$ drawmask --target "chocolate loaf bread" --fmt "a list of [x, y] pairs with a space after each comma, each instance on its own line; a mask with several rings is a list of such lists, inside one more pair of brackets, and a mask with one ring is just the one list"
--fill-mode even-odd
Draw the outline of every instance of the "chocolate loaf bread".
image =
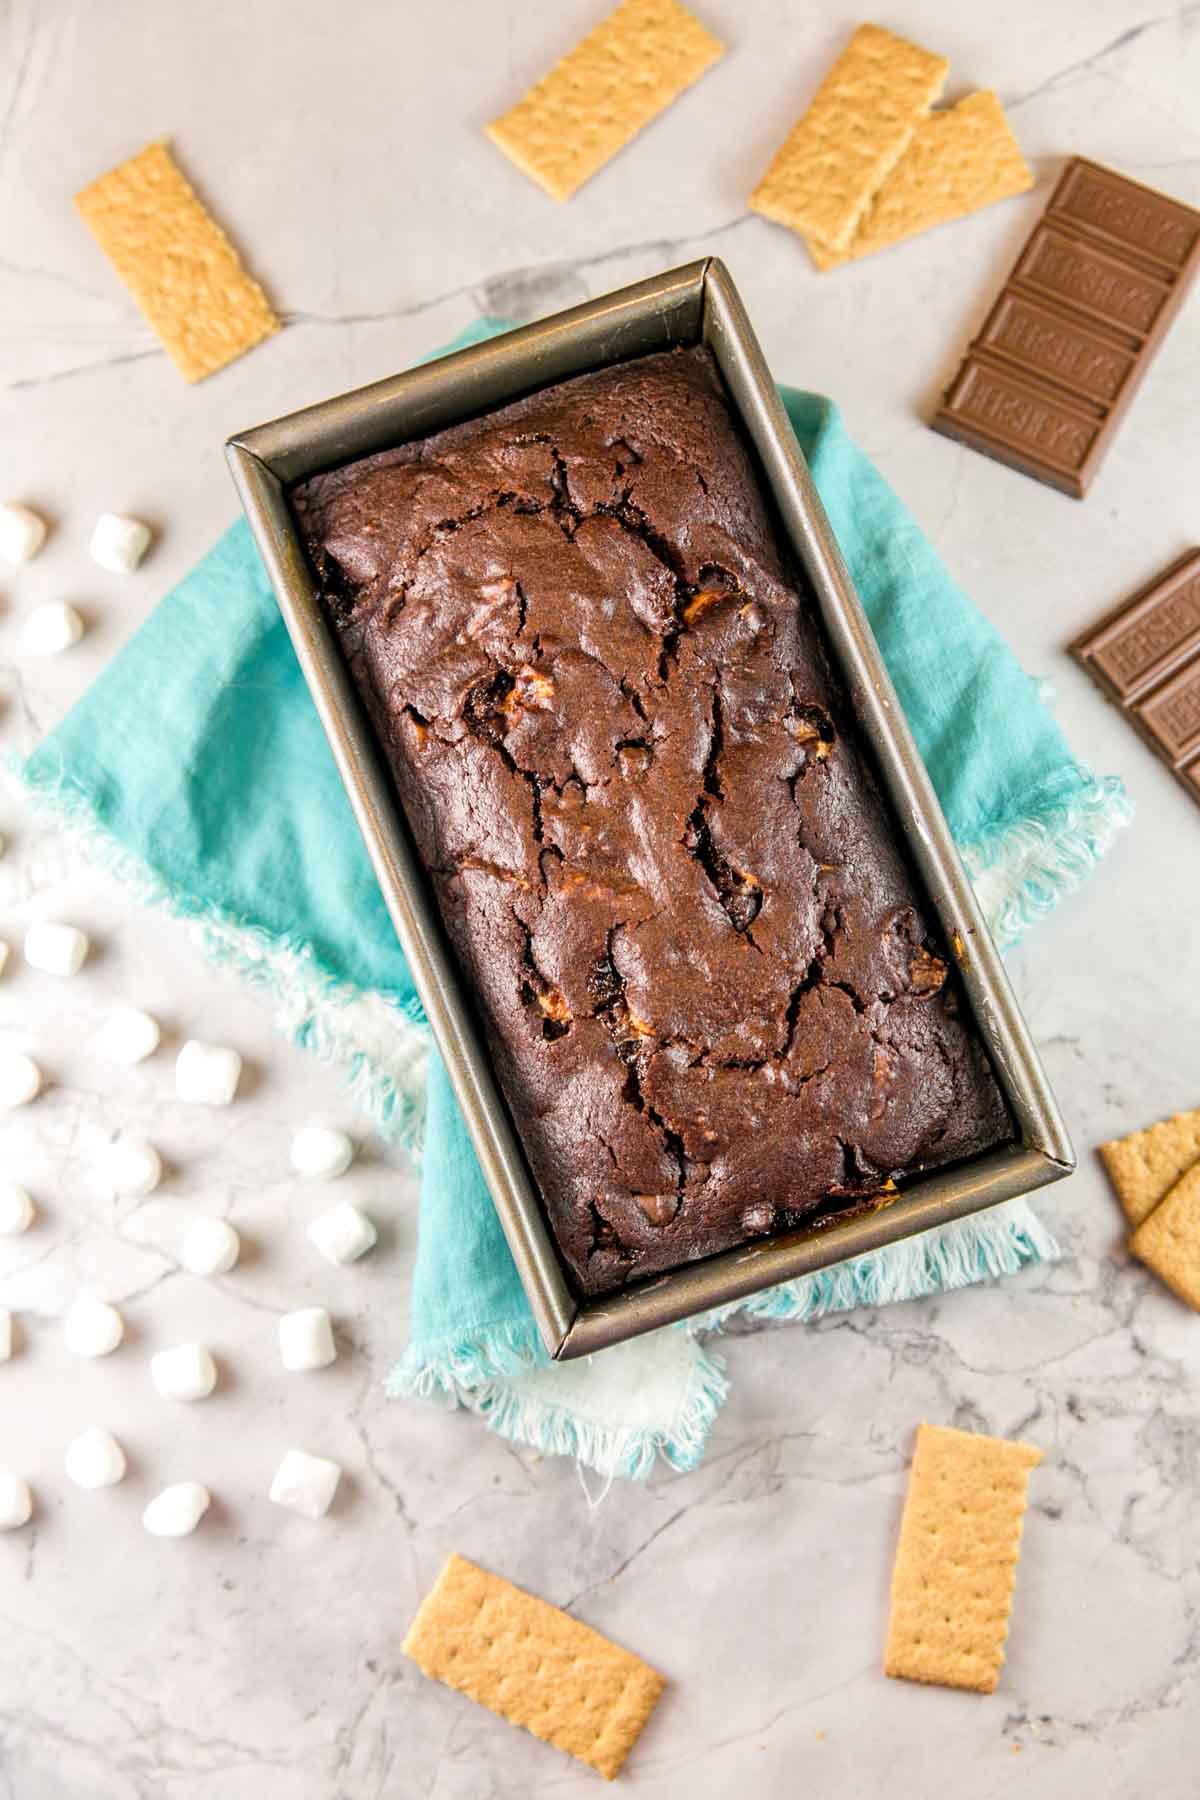
[[589, 1295], [879, 1195], [900, 1175], [964, 1158], [1012, 1137], [1009, 1114], [930, 925], [823, 645], [815, 606], [781, 552], [746, 448], [707, 351], [654, 355], [563, 383], [484, 417], [308, 481], [291, 496], [329, 612], [381, 740], [454, 948], [480, 1008], [501, 1082], [568, 1270]]

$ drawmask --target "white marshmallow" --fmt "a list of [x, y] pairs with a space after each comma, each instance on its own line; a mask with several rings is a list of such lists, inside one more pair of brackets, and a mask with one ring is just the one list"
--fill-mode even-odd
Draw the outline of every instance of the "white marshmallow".
[[15, 567], [29, 561], [41, 548], [47, 535], [46, 521], [29, 507], [15, 502], [0, 503], [0, 558]]
[[29, 1521], [33, 1511], [33, 1500], [29, 1486], [23, 1479], [12, 1474], [0, 1473], [0, 1531], [19, 1529]]
[[124, 1334], [124, 1320], [116, 1307], [92, 1297], [83, 1296], [73, 1302], [64, 1318], [64, 1340], [69, 1351], [82, 1357], [97, 1358], [110, 1354], [121, 1344]]
[[20, 1235], [30, 1227], [36, 1215], [36, 1210], [31, 1197], [25, 1189], [15, 1183], [0, 1180], [0, 1236]]
[[0, 1307], [0, 1362], [5, 1362], [11, 1358], [13, 1350], [13, 1323], [11, 1314], [5, 1307]]
[[162, 1163], [159, 1154], [151, 1144], [139, 1137], [122, 1135], [109, 1145], [105, 1157], [105, 1166], [109, 1183], [114, 1193], [120, 1197], [144, 1198], [156, 1189], [162, 1177]]
[[185, 1343], [157, 1353], [151, 1360], [151, 1375], [155, 1386], [162, 1397], [188, 1402], [202, 1400], [211, 1394], [217, 1382], [217, 1367], [208, 1349], [198, 1343]]
[[103, 1046], [107, 1054], [114, 1060], [127, 1065], [135, 1065], [151, 1055], [158, 1047], [160, 1040], [160, 1028], [158, 1022], [150, 1013], [129, 1007], [111, 1015], [104, 1028], [102, 1036]]
[[10, 948], [6, 940], [0, 939], [0, 974], [2, 974], [8, 960], [10, 952]]
[[79, 611], [67, 601], [45, 602], [32, 609], [25, 619], [22, 629], [23, 645], [29, 653], [39, 656], [52, 656], [62, 653], [80, 641], [85, 632], [85, 623]]
[[335, 1462], [296, 1450], [289, 1450], [278, 1467], [269, 1491], [270, 1500], [311, 1520], [318, 1520], [324, 1516], [333, 1500], [342, 1470]]
[[105, 512], [99, 517], [94, 528], [89, 548], [92, 559], [104, 569], [117, 574], [128, 574], [138, 567], [151, 541], [151, 531], [144, 523], [134, 518]]
[[196, 1219], [185, 1235], [179, 1254], [180, 1264], [192, 1273], [203, 1276], [213, 1276], [226, 1273], [236, 1265], [240, 1252], [240, 1240], [236, 1229], [223, 1219], [202, 1217]]
[[290, 1156], [292, 1167], [300, 1175], [310, 1179], [332, 1179], [342, 1175], [349, 1167], [354, 1157], [354, 1143], [345, 1132], [317, 1126], [306, 1126], [297, 1131], [292, 1138]]
[[109, 1432], [101, 1428], [91, 1428], [78, 1435], [66, 1448], [64, 1463], [67, 1476], [81, 1488], [93, 1490], [117, 1484], [125, 1477], [127, 1465], [124, 1453], [119, 1443]]
[[176, 1086], [178, 1098], [188, 1103], [221, 1106], [229, 1105], [235, 1096], [242, 1068], [242, 1058], [236, 1050], [189, 1039], [182, 1047], [176, 1060]]
[[202, 1485], [194, 1482], [184, 1482], [167, 1487], [148, 1504], [143, 1513], [143, 1524], [146, 1531], [158, 1537], [178, 1538], [188, 1535], [193, 1531], [211, 1504], [210, 1495]]
[[14, 1108], [28, 1103], [36, 1097], [41, 1087], [41, 1071], [33, 1059], [21, 1052], [9, 1050], [0, 1050], [0, 1106]]
[[43, 972], [63, 977], [71, 977], [78, 973], [87, 955], [89, 947], [89, 937], [76, 927], [50, 921], [35, 921], [26, 931], [24, 947], [25, 959], [29, 965]]
[[347, 1264], [356, 1260], [372, 1248], [377, 1240], [377, 1233], [370, 1219], [349, 1202], [343, 1202], [314, 1218], [308, 1228], [309, 1238], [322, 1255], [335, 1264]]
[[327, 1366], [336, 1360], [337, 1354], [329, 1312], [323, 1307], [310, 1307], [283, 1315], [279, 1322], [279, 1349], [283, 1366], [290, 1371], [311, 1371]]

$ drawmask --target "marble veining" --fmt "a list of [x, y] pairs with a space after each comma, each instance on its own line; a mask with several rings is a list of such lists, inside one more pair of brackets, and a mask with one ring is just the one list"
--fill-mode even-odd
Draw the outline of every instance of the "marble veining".
[[[732, 1332], [724, 1346], [734, 1389], [701, 1469], [608, 1490], [446, 1412], [384, 1401], [380, 1376], [404, 1341], [417, 1192], [407, 1156], [372, 1142], [322, 1070], [274, 1036], [256, 1002], [209, 971], [176, 927], [136, 912], [116, 886], [0, 791], [0, 935], [16, 944], [32, 917], [71, 918], [97, 945], [85, 974], [62, 986], [12, 960], [0, 984], [0, 1040], [35, 1049], [51, 1080], [43, 1098], [0, 1126], [2, 1168], [36, 1194], [42, 1215], [27, 1237], [0, 1242], [0, 1301], [19, 1313], [17, 1353], [0, 1371], [0, 1462], [25, 1472], [39, 1499], [35, 1525], [0, 1541], [0, 1800], [509, 1800], [593, 1792], [594, 1777], [421, 1678], [398, 1650], [415, 1604], [452, 1547], [535, 1589], [659, 1664], [672, 1683], [626, 1777], [650, 1799], [864, 1795], [1183, 1800], [1194, 1793], [1200, 1674], [1200, 1325], [1121, 1249], [1120, 1220], [1090, 1150], [1103, 1138], [1199, 1100], [1198, 814], [1062, 652], [1077, 631], [1197, 540], [1199, 299], [1179, 319], [1087, 503], [1070, 502], [933, 436], [923, 423], [1069, 153], [1082, 152], [1200, 204], [1200, 9], [1108, 0], [982, 10], [916, 0], [881, 21], [951, 57], [950, 98], [989, 85], [1004, 99], [1039, 179], [1035, 194], [823, 278], [787, 234], [745, 213], [744, 197], [858, 14], [847, 0], [814, 12], [790, 0], [695, 0], [698, 13], [732, 45], [725, 63], [564, 209], [501, 160], [478, 129], [598, 15], [590, 0], [543, 9], [462, 0], [409, 9], [369, 0], [334, 26], [316, 0], [180, 8], [11, 0], [0, 23], [0, 491], [44, 509], [56, 529], [36, 563], [0, 577], [0, 751], [20, 754], [48, 729], [235, 513], [219, 445], [229, 431], [403, 366], [486, 313], [536, 316], [711, 249], [728, 258], [779, 378], [828, 391], [966, 588], [1057, 696], [1058, 715], [1081, 756], [1126, 778], [1139, 818], [1101, 875], [1012, 956], [1015, 981], [1081, 1152], [1080, 1172], [1042, 1203], [1065, 1249], [1062, 1262], [1009, 1283], [798, 1329]], [[1033, 1439], [1047, 1452], [1034, 1481], [1007, 1665], [998, 1692], [985, 1698], [886, 1682], [879, 1672], [890, 1568], [914, 1426], [920, 1417]], [[72, 215], [71, 192], [164, 131], [284, 313], [281, 336], [194, 391], [178, 381]], [[171, 1052], [189, 1034], [237, 1044], [247, 1061], [244, 1097], [224, 1116], [177, 1104]], [[330, 1518], [313, 1526], [268, 1504], [270, 1474], [290, 1444], [339, 1460], [347, 1473]], [[130, 1339], [112, 1359], [79, 1365], [61, 1348], [58, 1315], [85, 1284], [123, 1304]], [[360, 1203], [380, 1225], [379, 1249], [349, 1270], [320, 1263], [303, 1228], [335, 1193]], [[193, 1336], [212, 1346], [223, 1383], [202, 1405], [169, 1408], [148, 1380], [152, 1351]], [[149, 1200], [112, 1202], [99, 1176], [103, 1145], [119, 1129], [142, 1132], [163, 1150], [168, 1178]], [[335, 1190], [297, 1182], [287, 1163], [290, 1130], [308, 1120], [356, 1131], [360, 1159]], [[232, 1275], [201, 1283], [172, 1260], [183, 1222], [199, 1209], [234, 1220], [248, 1249]], [[278, 1315], [307, 1303], [331, 1308], [340, 1359], [317, 1375], [285, 1375], [274, 1348]], [[119, 582], [87, 561], [90, 526], [105, 509], [147, 517], [159, 537], [139, 572]], [[113, 1429], [130, 1455], [126, 1483], [98, 1494], [69, 1488], [61, 1451], [91, 1423]], [[151, 1541], [139, 1513], [158, 1485], [193, 1477], [212, 1488], [214, 1509], [190, 1541]], [[90, 631], [69, 655], [37, 665], [20, 648], [20, 617], [50, 597], [77, 603]], [[134, 1070], [105, 1062], [98, 1027], [119, 1001], [163, 1017], [164, 1050]]]

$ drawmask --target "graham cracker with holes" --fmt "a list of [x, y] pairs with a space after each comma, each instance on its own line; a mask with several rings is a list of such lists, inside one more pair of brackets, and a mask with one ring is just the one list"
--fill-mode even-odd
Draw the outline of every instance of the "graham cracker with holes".
[[1174, 1115], [1145, 1129], [1103, 1144], [1098, 1149], [1131, 1226], [1138, 1227], [1186, 1171], [1200, 1160], [1200, 1108]]
[[516, 106], [486, 128], [491, 140], [553, 198], [564, 201], [722, 56], [725, 47], [677, 0], [622, 0], [621, 4], [546, 75]]
[[810, 108], [788, 136], [749, 201], [751, 209], [820, 243], [829, 253], [847, 248], [867, 207], [907, 147], [917, 127], [943, 89], [949, 62], [875, 25], [860, 26], [822, 84]]
[[185, 379], [193, 383], [221, 368], [279, 329], [279, 323], [259, 285], [249, 277], [232, 245], [204, 207], [162, 143], [154, 143], [77, 194], [76, 207]]
[[864, 213], [847, 248], [833, 251], [814, 238], [806, 241], [818, 269], [828, 270], [1032, 188], [1034, 181], [995, 93], [982, 91], [968, 96], [950, 109], [930, 115], [919, 123], [909, 144]]
[[1200, 1163], [1196, 1163], [1177, 1181], [1132, 1234], [1129, 1245], [1134, 1254], [1157, 1273], [1166, 1284], [1194, 1310], [1200, 1311]]
[[1030, 1445], [921, 1423], [918, 1435], [892, 1580], [890, 1621], [884, 1666], [887, 1676], [987, 1692], [994, 1691], [1003, 1662], [1030, 1472], [1042, 1459], [1041, 1451]]
[[553, 1606], [452, 1553], [419, 1610], [402, 1648], [428, 1676], [446, 1683], [493, 1712], [585, 1762], [611, 1781], [617, 1775], [665, 1688], [665, 1678], [640, 1659]]

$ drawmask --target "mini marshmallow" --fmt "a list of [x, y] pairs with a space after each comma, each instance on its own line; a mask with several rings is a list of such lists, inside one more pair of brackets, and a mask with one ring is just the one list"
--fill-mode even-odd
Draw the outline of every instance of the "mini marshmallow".
[[28, 1484], [21, 1478], [12, 1474], [0, 1473], [0, 1531], [19, 1529], [30, 1520], [33, 1510], [33, 1498]]
[[117, 1197], [144, 1198], [156, 1189], [162, 1178], [162, 1163], [159, 1154], [152, 1145], [140, 1137], [121, 1135], [108, 1146], [105, 1156], [105, 1168], [109, 1184]]
[[323, 1517], [331, 1504], [342, 1472], [338, 1463], [294, 1449], [288, 1451], [278, 1468], [268, 1493], [271, 1501], [314, 1521]]
[[121, 1313], [112, 1305], [84, 1295], [73, 1302], [64, 1318], [64, 1340], [69, 1351], [82, 1357], [98, 1358], [109, 1354], [121, 1344], [124, 1334], [124, 1323]]
[[184, 1482], [167, 1487], [146, 1506], [143, 1515], [143, 1528], [152, 1535], [165, 1538], [178, 1538], [191, 1534], [211, 1504], [210, 1495], [202, 1485], [194, 1482]]
[[66, 1475], [81, 1488], [94, 1490], [118, 1484], [126, 1474], [126, 1459], [120, 1444], [109, 1432], [101, 1428], [91, 1428], [78, 1435], [67, 1447], [64, 1458]]
[[78, 643], [84, 634], [85, 624], [80, 612], [67, 601], [45, 602], [36, 607], [26, 616], [22, 629], [22, 638], [25, 649], [33, 655], [50, 656], [60, 654]]
[[40, 550], [47, 536], [47, 526], [45, 520], [29, 507], [15, 502], [0, 503], [0, 558], [15, 567], [28, 562]]
[[49, 921], [36, 921], [27, 928], [24, 949], [26, 963], [45, 973], [63, 977], [71, 977], [78, 973], [83, 964], [89, 950], [89, 938], [84, 932], [73, 926]]
[[196, 1275], [213, 1276], [226, 1273], [234, 1267], [240, 1254], [240, 1240], [236, 1229], [223, 1219], [201, 1217], [196, 1219], [185, 1236], [178, 1255], [181, 1265]]
[[20, 1235], [30, 1227], [36, 1215], [36, 1210], [30, 1194], [16, 1183], [0, 1180], [0, 1236]]
[[11, 1314], [5, 1307], [0, 1307], [0, 1363], [8, 1361], [12, 1357], [13, 1347], [13, 1323]]
[[308, 1226], [308, 1236], [317, 1249], [332, 1263], [344, 1265], [357, 1260], [374, 1246], [377, 1240], [377, 1233], [370, 1219], [349, 1202], [343, 1202], [316, 1217]]
[[311, 1371], [327, 1366], [336, 1360], [337, 1354], [329, 1312], [321, 1307], [310, 1307], [283, 1315], [279, 1322], [279, 1349], [283, 1366], [290, 1371]]
[[292, 1138], [290, 1156], [292, 1167], [300, 1175], [310, 1179], [332, 1179], [342, 1175], [349, 1167], [354, 1157], [354, 1145], [350, 1137], [344, 1132], [317, 1126], [306, 1126], [297, 1131]]
[[104, 1028], [102, 1036], [104, 1049], [113, 1060], [129, 1065], [135, 1065], [151, 1055], [158, 1047], [160, 1040], [160, 1027], [153, 1015], [135, 1008], [126, 1008], [111, 1015]]
[[236, 1050], [189, 1039], [182, 1047], [176, 1060], [176, 1087], [178, 1098], [188, 1103], [215, 1106], [227, 1106], [234, 1100], [242, 1068], [242, 1058]]
[[105, 512], [99, 517], [94, 528], [89, 548], [92, 559], [103, 568], [115, 574], [128, 574], [137, 568], [151, 541], [150, 527], [135, 518]]
[[202, 1400], [211, 1394], [217, 1382], [217, 1367], [208, 1349], [198, 1343], [185, 1343], [157, 1353], [151, 1360], [151, 1375], [155, 1386], [162, 1397], [188, 1402]]
[[21, 1052], [0, 1049], [0, 1106], [14, 1108], [31, 1102], [40, 1092], [42, 1078], [40, 1069], [33, 1059]]

